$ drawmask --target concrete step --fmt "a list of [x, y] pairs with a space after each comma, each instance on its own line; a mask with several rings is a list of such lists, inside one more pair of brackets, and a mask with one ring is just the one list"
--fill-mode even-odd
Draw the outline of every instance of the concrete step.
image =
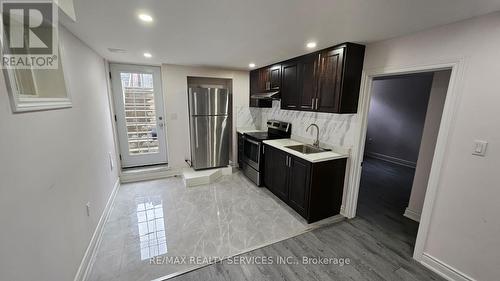
[[170, 169], [167, 165], [161, 165], [163, 166], [145, 167], [126, 169], [121, 173], [120, 180], [122, 183], [126, 183], [142, 181], [159, 179], [173, 176], [180, 175], [180, 170], [174, 170]]
[[184, 169], [182, 173], [183, 182], [186, 187], [190, 187], [209, 184], [212, 183], [221, 177], [225, 175], [231, 175], [233, 170], [232, 166], [228, 166], [228, 167], [197, 171], [191, 168]]

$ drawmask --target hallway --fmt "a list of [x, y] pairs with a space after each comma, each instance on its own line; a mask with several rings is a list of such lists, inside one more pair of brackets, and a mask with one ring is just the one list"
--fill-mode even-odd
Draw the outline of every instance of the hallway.
[[415, 169], [368, 157], [364, 158], [358, 201], [357, 216], [367, 221], [374, 223], [387, 238], [396, 239], [410, 246], [406, 251], [409, 256], [412, 256], [418, 228], [418, 223], [403, 216], [404, 211], [407, 206], [411, 191]]

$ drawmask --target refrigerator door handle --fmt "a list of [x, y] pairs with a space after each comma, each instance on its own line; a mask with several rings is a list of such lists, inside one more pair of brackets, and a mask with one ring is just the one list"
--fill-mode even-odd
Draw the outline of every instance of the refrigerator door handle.
[[199, 144], [198, 131], [198, 118], [195, 117], [194, 120], [195, 118], [194, 122], [195, 120], [195, 132], [194, 130], [195, 136], [195, 144], [196, 148], [199, 148]]

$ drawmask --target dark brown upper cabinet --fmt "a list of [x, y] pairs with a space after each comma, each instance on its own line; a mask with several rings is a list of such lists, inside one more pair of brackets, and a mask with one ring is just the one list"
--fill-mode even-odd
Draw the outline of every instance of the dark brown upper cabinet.
[[281, 101], [281, 108], [286, 109], [290, 109], [295, 110], [298, 108], [299, 96], [299, 64], [297, 60], [293, 60], [282, 64], [282, 76]]
[[270, 90], [275, 91], [275, 90], [279, 90], [281, 86], [281, 66], [279, 65], [275, 65], [270, 68], [270, 77], [269, 75], [270, 80], [269, 85], [270, 83]]
[[318, 79], [318, 88], [316, 96], [316, 103], [315, 110], [320, 112], [343, 113], [356, 113], [357, 111], [363, 64], [364, 58], [365, 46], [351, 43], [346, 43], [319, 52]]
[[317, 83], [316, 75], [317, 69], [317, 54], [313, 54], [304, 56], [282, 63], [282, 77], [281, 100], [281, 109], [298, 110], [314, 110], [314, 100]]
[[[276, 65], [252, 71], [250, 75], [250, 80], [261, 80], [252, 83], [261, 85], [259, 91], [266, 91], [279, 90], [281, 97], [281, 108], [287, 110], [297, 110], [336, 113], [356, 113], [358, 102], [364, 56], [365, 46], [352, 43], [345, 43], [286, 61]], [[275, 88], [271, 87], [275, 84], [280, 86]], [[278, 65], [282, 65], [278, 72]], [[273, 69], [277, 72], [273, 76]]]
[[319, 65], [317, 81], [317, 90], [314, 99], [314, 105], [313, 110], [324, 112], [331, 112], [329, 113], [341, 112], [340, 107], [340, 103], [342, 82], [342, 74], [344, 59], [344, 54], [345, 48], [341, 47], [342, 48], [337, 48], [320, 52], [319, 57]]
[[[279, 91], [281, 86], [281, 65], [278, 64], [254, 70], [250, 72], [250, 97], [254, 94], [264, 93], [268, 92]], [[259, 100], [251, 98], [250, 101], [250, 107], [271, 107], [273, 101], [269, 100]]]
[[304, 56], [299, 59], [299, 102], [298, 106], [299, 110], [314, 110], [317, 87], [318, 61], [318, 54], [314, 53], [309, 55]]
[[254, 70], [250, 72], [250, 76], [251, 94], [270, 92], [279, 90], [281, 85], [281, 65], [274, 65]]

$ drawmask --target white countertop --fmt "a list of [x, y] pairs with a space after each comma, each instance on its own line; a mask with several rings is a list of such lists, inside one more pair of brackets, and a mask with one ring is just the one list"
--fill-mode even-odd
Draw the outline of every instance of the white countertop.
[[253, 128], [254, 129], [250, 128], [237, 128], [237, 132], [242, 134], [246, 133], [255, 132], [267, 132], [267, 130], [260, 130]]
[[348, 158], [348, 154], [343, 154], [331, 151], [319, 152], [320, 153], [304, 154], [299, 152], [285, 147], [285, 146], [298, 145], [304, 144], [304, 143], [290, 139], [277, 139], [275, 140], [268, 140], [262, 141], [266, 144], [274, 147], [290, 154], [298, 157], [313, 163], [318, 162], [333, 160], [337, 159]]

